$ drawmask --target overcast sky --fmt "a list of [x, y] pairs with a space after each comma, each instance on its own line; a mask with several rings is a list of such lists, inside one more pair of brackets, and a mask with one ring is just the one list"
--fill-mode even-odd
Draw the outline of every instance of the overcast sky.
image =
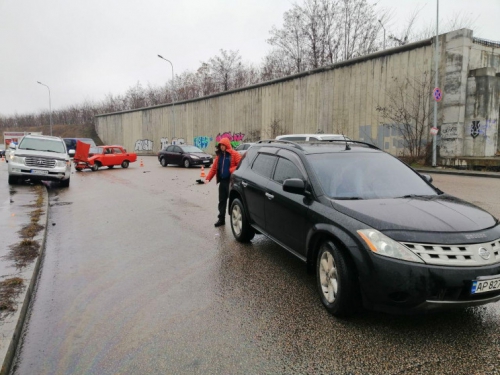
[[[48, 89], [36, 83], [40, 81], [50, 87], [53, 111], [89, 100], [102, 101], [107, 93], [124, 94], [128, 88], [139, 82], [143, 85], [162, 85], [171, 78], [171, 66], [156, 56], [162, 55], [173, 63], [175, 74], [199, 68], [200, 63], [219, 53], [220, 49], [239, 50], [244, 61], [259, 65], [270, 48], [266, 41], [273, 25], [281, 26], [283, 13], [291, 8], [292, 0], [0, 0], [0, 115], [37, 113], [48, 109]], [[461, 12], [477, 18], [474, 36], [500, 41], [500, 0], [440, 0], [440, 17]], [[386, 26], [387, 32], [399, 30], [413, 9], [420, 8], [419, 25], [427, 24], [436, 18], [436, 1], [398, 0], [379, 0], [377, 7], [391, 9], [394, 15], [392, 23]]]

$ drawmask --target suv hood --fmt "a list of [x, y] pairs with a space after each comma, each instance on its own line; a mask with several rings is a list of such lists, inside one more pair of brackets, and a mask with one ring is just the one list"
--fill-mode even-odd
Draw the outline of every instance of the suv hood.
[[339, 211], [368, 225], [373, 228], [381, 231], [388, 230], [404, 230], [438, 232], [468, 232], [482, 230], [492, 227], [498, 222], [492, 215], [476, 206], [452, 196], [444, 194], [439, 196], [425, 197], [360, 200], [347, 201], [337, 200], [332, 200], [332, 206]]
[[61, 160], [69, 160], [69, 156], [65, 153], [60, 153], [43, 151], [31, 150], [20, 149], [16, 149], [15, 153], [13, 153], [17, 156], [28, 157], [32, 157], [49, 158]]

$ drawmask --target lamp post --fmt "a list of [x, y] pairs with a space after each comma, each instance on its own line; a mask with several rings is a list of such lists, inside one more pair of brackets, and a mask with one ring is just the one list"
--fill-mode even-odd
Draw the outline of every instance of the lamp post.
[[378, 20], [378, 21], [383, 29], [384, 33], [383, 46], [384, 51], [385, 49], [386, 35], [386, 31], [381, 21], [382, 20]]
[[167, 59], [158, 54], [158, 57], [166, 61], [171, 64], [172, 70], [172, 93], [173, 91], [172, 99], [173, 103], [172, 106], [173, 126], [173, 138], [175, 138], [175, 132], [176, 128], [175, 123], [175, 112], [174, 108], [175, 104], [175, 94], [174, 75], [174, 71], [173, 64]]
[[[438, 64], [439, 54], [438, 56], [439, 51], [438, 46], [439, 42], [438, 38], [439, 6], [439, 0], [437, 0], [436, 27], [436, 37], [435, 42], [436, 46], [435, 51], [435, 87], [438, 88], [438, 68], [439, 62]], [[432, 157], [432, 167], [437, 167], [436, 160], [436, 134], [433, 134]], [[437, 102], [438, 101], [434, 100], [434, 117], [433, 124], [434, 128], [437, 128]]]
[[37, 82], [37, 83], [46, 87], [47, 87], [49, 94], [49, 109], [50, 127], [50, 134], [52, 137], [52, 118], [51, 103], [51, 99], [50, 90], [49, 86], [46, 85], [38, 81]]

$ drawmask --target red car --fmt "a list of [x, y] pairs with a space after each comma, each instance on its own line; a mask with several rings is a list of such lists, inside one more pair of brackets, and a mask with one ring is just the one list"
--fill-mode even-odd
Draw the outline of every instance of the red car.
[[95, 171], [104, 166], [110, 168], [119, 165], [123, 168], [128, 168], [129, 164], [137, 160], [137, 154], [127, 152], [122, 146], [114, 145], [109, 145], [94, 147], [90, 150], [90, 145], [86, 144], [82, 142], [78, 142], [74, 160], [75, 168], [78, 172], [85, 168], [90, 168]]

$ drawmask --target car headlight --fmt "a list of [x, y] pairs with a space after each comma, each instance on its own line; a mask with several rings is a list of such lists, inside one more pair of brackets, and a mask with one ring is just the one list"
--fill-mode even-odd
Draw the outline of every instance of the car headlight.
[[400, 243], [392, 239], [378, 231], [373, 229], [365, 229], [363, 230], [358, 230], [357, 232], [367, 245], [371, 251], [377, 254], [407, 261], [413, 262], [424, 263], [423, 260], [409, 249]]
[[20, 164], [24, 164], [25, 163], [25, 159], [24, 157], [16, 156], [12, 154], [11, 156], [10, 154], [10, 158], [12, 162]]
[[56, 162], [55, 166], [58, 167], [66, 167], [71, 162], [62, 160], [56, 160]]
[[200, 159], [200, 157], [196, 155], [191, 155], [189, 156], [193, 159]]

